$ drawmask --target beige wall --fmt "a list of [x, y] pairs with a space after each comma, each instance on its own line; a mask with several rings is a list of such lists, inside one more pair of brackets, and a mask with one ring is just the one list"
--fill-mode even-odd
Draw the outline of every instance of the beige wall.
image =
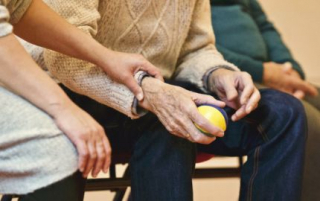
[[269, 18], [275, 25], [281, 33], [284, 40], [291, 50], [297, 61], [298, 60], [304, 69], [307, 75], [307, 79], [320, 85], [320, 10], [320, 0], [259, 0], [269, 17]]

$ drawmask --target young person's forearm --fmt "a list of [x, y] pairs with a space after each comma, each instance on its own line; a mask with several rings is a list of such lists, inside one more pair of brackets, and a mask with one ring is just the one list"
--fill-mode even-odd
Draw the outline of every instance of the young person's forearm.
[[14, 27], [14, 33], [27, 41], [32, 43], [73, 57], [91, 62], [101, 67], [105, 67], [107, 65], [104, 58], [108, 57], [112, 51], [105, 48], [97, 42], [91, 37], [70, 24], [56, 13], [44, 3], [40, 0], [33, 0], [29, 8], [21, 19]]
[[20, 44], [13, 34], [10, 35], [0, 38], [0, 82], [4, 84], [8, 88], [29, 101], [49, 114], [54, 116], [53, 112], [54, 113], [57, 108], [61, 108], [65, 106], [70, 104], [71, 101], [69, 99], [58, 85], [39, 67], [36, 64], [31, 58]]

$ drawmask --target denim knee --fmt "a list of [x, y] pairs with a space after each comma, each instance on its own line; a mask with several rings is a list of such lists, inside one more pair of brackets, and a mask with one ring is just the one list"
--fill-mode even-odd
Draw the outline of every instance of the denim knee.
[[260, 118], [262, 126], [263, 128], [269, 127], [273, 130], [277, 131], [277, 133], [287, 133], [289, 127], [293, 128], [301, 132], [291, 132], [291, 135], [295, 133], [297, 138], [302, 138], [300, 137], [306, 138], [307, 123], [305, 111], [301, 101], [292, 96], [291, 95], [274, 90], [268, 89], [260, 90], [261, 94], [261, 100], [258, 107], [257, 112], [254, 116], [255, 120]]

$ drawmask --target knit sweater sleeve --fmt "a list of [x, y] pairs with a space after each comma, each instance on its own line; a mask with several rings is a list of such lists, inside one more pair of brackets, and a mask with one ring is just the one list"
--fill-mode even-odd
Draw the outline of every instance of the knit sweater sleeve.
[[[45, 49], [43, 54], [44, 56], [44, 61], [47, 68], [53, 76], [69, 88], [77, 93], [85, 95], [99, 102], [115, 109], [123, 113], [132, 118], [138, 118], [138, 115], [134, 113], [132, 108], [134, 99], [134, 95], [124, 86], [113, 81], [105, 74], [101, 68], [85, 61], [80, 60], [49, 50]], [[98, 11], [98, 0], [46, 0], [46, 3], [68, 21], [92, 37], [95, 37], [98, 28], [96, 23], [100, 19], [100, 15]]]
[[211, 23], [210, 12], [210, 7], [209, 0], [197, 0], [195, 6], [188, 36], [182, 48], [179, 59], [178, 63], [178, 67], [175, 75], [175, 79], [179, 80], [188, 81], [196, 85], [202, 89], [205, 90], [203, 79], [202, 79], [206, 72], [213, 68], [227, 68], [231, 69], [238, 70], [238, 68], [232, 64], [224, 60], [222, 56], [217, 50], [215, 46], [215, 39]]
[[281, 63], [290, 62], [293, 66], [293, 67], [300, 75], [304, 80], [305, 77], [304, 73], [301, 67], [297, 61], [295, 61], [291, 53], [287, 47], [284, 43], [279, 33], [272, 23], [268, 20], [266, 15], [262, 8], [257, 0], [250, 0], [250, 5], [251, 15], [255, 21], [264, 39], [268, 49], [269, 60], [277, 63]]
[[26, 11], [31, 3], [32, 0], [26, 0], [22, 1], [16, 0], [0, 0], [0, 37], [2, 37], [12, 33], [13, 29], [12, 25], [10, 24], [14, 24], [18, 22]]
[[3, 37], [11, 33], [12, 33], [12, 29], [13, 29], [12, 25], [8, 22], [9, 20], [9, 12], [5, 6], [0, 4], [0, 37]]

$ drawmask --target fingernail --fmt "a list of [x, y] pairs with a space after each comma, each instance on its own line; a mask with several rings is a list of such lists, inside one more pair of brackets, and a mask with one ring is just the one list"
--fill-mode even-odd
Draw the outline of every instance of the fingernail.
[[143, 97], [143, 95], [144, 94], [140, 93], [135, 97], [139, 100], [137, 101], [142, 101]]

